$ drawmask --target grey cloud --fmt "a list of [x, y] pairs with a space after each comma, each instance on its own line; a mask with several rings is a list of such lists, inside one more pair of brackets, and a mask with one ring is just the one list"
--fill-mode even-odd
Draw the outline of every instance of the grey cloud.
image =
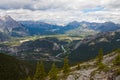
[[0, 9], [22, 9], [20, 8], [27, 9], [31, 9], [32, 7], [31, 6], [34, 2], [31, 0], [0, 0]]
[[[119, 23], [120, 9], [120, 2], [117, 0], [84, 0], [0, 0], [0, 15], [9, 15], [13, 17], [14, 19], [19, 20], [40, 20], [44, 21], [53, 22], [61, 24], [66, 24], [64, 23], [71, 22], [72, 20], [83, 21], [94, 21], [98, 22], [107, 21], [111, 21]], [[102, 7], [106, 10], [90, 11], [87, 13], [83, 13], [82, 10], [87, 9], [93, 9], [99, 6]]]
[[[113, 11], [115, 12], [107, 11], [100, 11], [94, 12], [84, 13], [80, 11], [56, 11], [52, 12], [54, 11], [34, 11], [22, 9], [18, 10], [0, 10], [1, 14], [0, 12], [0, 15], [4, 15], [6, 14], [11, 16], [16, 20], [35, 20], [35, 21], [39, 20], [51, 23], [61, 24], [65, 24], [72, 21], [76, 20], [77, 21], [83, 21], [96, 22], [100, 22], [111, 21], [116, 23], [120, 23], [120, 21], [118, 20], [120, 20], [118, 16], [120, 16], [120, 11]], [[31, 15], [32, 13], [32, 17]]]
[[106, 8], [110, 8], [108, 9], [113, 8], [120, 8], [120, 2], [117, 0], [90, 0], [92, 1], [84, 0], [0, 0], [0, 9], [22, 9], [20, 8], [24, 9], [37, 10], [49, 10], [53, 9], [54, 10], [81, 10], [89, 8], [93, 8], [99, 6], [105, 7]]
[[90, 7], [94, 7], [98, 5], [99, 4], [95, 4], [100, 1], [98, 0], [94, 0], [90, 2], [83, 0], [19, 0], [21, 1], [17, 0], [3, 0], [5, 1], [1, 0], [0, 1], [0, 8], [5, 9], [20, 9], [21, 8], [26, 9], [41, 10], [57, 9], [64, 10], [80, 10], [88, 7], [88, 5], [90, 9]]

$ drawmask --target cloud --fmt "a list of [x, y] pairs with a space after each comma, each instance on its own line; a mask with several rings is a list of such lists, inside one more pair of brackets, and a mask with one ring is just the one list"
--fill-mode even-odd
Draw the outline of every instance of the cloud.
[[52, 23], [61, 24], [65, 24], [74, 20], [81, 21], [99, 22], [112, 21], [118, 23], [120, 23], [119, 20], [120, 22], [119, 16], [120, 18], [120, 2], [117, 0], [19, 0], [0, 0], [0, 15], [9, 15], [13, 17], [14, 19], [19, 20], [39, 20], [48, 22]]
[[45, 10], [52, 9], [65, 10], [81, 10], [87, 8], [88, 8], [89, 5], [89, 8], [92, 8], [99, 5], [95, 3], [99, 2], [99, 0], [95, 0], [88, 2], [88, 0], [38, 0], [36, 4], [33, 5], [33, 8], [36, 9], [40, 9], [44, 10], [45, 8]]
[[3, 9], [18, 9], [23, 8], [30, 9], [31, 7], [29, 6], [33, 4], [33, 1], [31, 0], [19, 0], [21, 1], [17, 0], [0, 0], [0, 8]]
[[6, 9], [21, 9], [19, 8], [25, 9], [40, 10], [46, 10], [55, 9], [59, 10], [57, 9], [64, 10], [82, 10], [88, 8], [92, 8], [100, 6], [102, 6], [106, 8], [120, 8], [120, 2], [117, 0], [90, 0], [92, 1], [88, 0], [19, 0], [21, 1], [17, 0], [0, 0], [0, 8], [3, 9], [1, 8]]
[[101, 3], [104, 7], [109, 8], [120, 8], [120, 2], [117, 0], [101, 0]]

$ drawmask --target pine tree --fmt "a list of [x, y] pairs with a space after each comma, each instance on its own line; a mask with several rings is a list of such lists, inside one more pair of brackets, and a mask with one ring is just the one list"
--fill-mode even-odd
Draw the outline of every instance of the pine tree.
[[33, 80], [44, 80], [46, 75], [44, 68], [44, 65], [42, 61], [39, 61], [37, 64], [36, 70]]
[[31, 80], [31, 79], [28, 75], [28, 78], [25, 80]]
[[101, 64], [103, 59], [103, 49], [101, 49], [100, 48], [99, 53], [97, 57], [97, 62], [95, 63], [100, 64]]
[[64, 59], [64, 61], [63, 72], [65, 75], [69, 75], [68, 74], [70, 71], [69, 66], [69, 62], [67, 58]]
[[97, 57], [97, 61], [96, 62], [99, 70], [107, 70], [109, 68], [102, 62], [103, 58], [103, 49], [100, 49]]
[[53, 62], [51, 70], [49, 72], [49, 76], [50, 80], [58, 80], [58, 75], [57, 77], [58, 71], [58, 70], [55, 65]]

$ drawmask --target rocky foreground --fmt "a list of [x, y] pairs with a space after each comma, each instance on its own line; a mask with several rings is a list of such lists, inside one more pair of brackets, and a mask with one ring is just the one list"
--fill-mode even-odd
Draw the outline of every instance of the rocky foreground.
[[[103, 64], [99, 66], [98, 64], [97, 66], [96, 60], [97, 62], [97, 58], [93, 60], [91, 60], [87, 62], [81, 63], [75, 66], [70, 68], [70, 72], [66, 78], [66, 79], [65, 78], [63, 79], [63, 78], [59, 80], [61, 80], [120, 80], [120, 65], [115, 65], [114, 62], [119, 53], [120, 52], [111, 52], [113, 53], [104, 56], [102, 62]], [[62, 72], [60, 75], [60, 79], [63, 74]]]

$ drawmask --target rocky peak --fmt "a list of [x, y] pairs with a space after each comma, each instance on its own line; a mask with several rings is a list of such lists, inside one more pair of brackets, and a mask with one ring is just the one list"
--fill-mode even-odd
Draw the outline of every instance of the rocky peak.
[[6, 16], [0, 16], [0, 20], [4, 21], [8, 21], [13, 20], [9, 15], [4, 15]]

